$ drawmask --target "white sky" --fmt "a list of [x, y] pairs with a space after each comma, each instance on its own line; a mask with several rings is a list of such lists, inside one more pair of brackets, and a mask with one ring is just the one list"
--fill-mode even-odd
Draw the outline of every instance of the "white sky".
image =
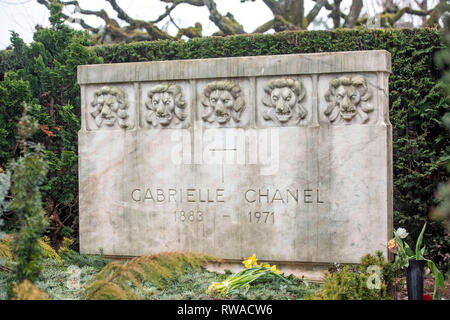
[[[14, 30], [28, 43], [32, 41], [33, 33], [37, 24], [48, 26], [49, 13], [45, 6], [38, 4], [36, 0], [0, 0], [0, 49], [3, 49], [10, 44], [10, 30]], [[273, 18], [271, 11], [260, 0], [242, 3], [238, 0], [215, 0], [219, 11], [223, 16], [229, 11], [243, 25], [246, 32], [251, 32], [259, 26]], [[203, 25], [203, 35], [210, 35], [219, 30], [209, 19], [209, 13], [206, 7], [197, 7], [186, 4], [181, 4], [170, 14], [179, 27], [193, 26], [197, 21]], [[117, 0], [118, 4], [133, 18], [145, 20], [153, 20], [163, 13], [167, 4], [157, 0]], [[105, 0], [79, 0], [80, 8], [96, 10], [103, 8], [112, 16], [116, 16], [114, 11]], [[374, 13], [381, 0], [364, 0], [364, 5], [369, 14]], [[92, 16], [83, 16], [84, 20], [89, 24], [96, 27], [103, 25], [103, 20]], [[305, 12], [309, 11], [314, 5], [313, 0], [305, 0]], [[174, 36], [178, 30], [170, 23], [167, 31]], [[345, 13], [349, 8], [351, 0], [344, 0], [342, 7]], [[72, 15], [74, 6], [65, 9], [65, 14]], [[164, 27], [170, 19], [167, 18], [158, 24], [159, 27]], [[326, 18], [328, 11], [322, 9], [321, 17]], [[310, 26], [310, 29], [323, 28], [318, 26]], [[81, 28], [76, 24], [71, 25], [76, 28]], [[406, 0], [398, 0], [403, 2]]]

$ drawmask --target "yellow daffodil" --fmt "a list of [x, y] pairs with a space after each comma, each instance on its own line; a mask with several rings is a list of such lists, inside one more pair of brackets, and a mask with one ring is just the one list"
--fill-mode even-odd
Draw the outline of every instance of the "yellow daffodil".
[[276, 265], [273, 265], [270, 269], [271, 272], [272, 270], [275, 274], [279, 274], [280, 272], [280, 271], [276, 269]]
[[[265, 264], [261, 262], [258, 266], [259, 268], [268, 269], [270, 268], [270, 265], [269, 264]], [[260, 272], [267, 272], [264, 270], [259, 270], [261, 271], [257, 271]]]
[[257, 260], [259, 259], [257, 259], [255, 254], [253, 254], [253, 255], [246, 260], [245, 260], [242, 262], [245, 266], [247, 268], [252, 268], [252, 267], [257, 265]]
[[228, 277], [223, 282], [215, 282], [210, 285], [206, 292], [209, 294], [220, 294], [225, 296], [241, 288], [245, 289], [245, 293], [250, 287], [250, 283], [251, 283], [262, 277], [269, 277], [261, 279], [269, 279], [275, 277], [288, 283], [292, 283], [283, 275], [279, 275], [280, 271], [276, 269], [276, 265], [271, 266], [262, 262], [257, 264], [257, 259], [255, 254], [254, 254], [246, 260], [242, 261], [246, 268]]
[[248, 258], [251, 259], [252, 263], [252, 265], [256, 265], [255, 266], [257, 265], [257, 260], [259, 259], [257, 259], [255, 254], [254, 254], [250, 257]]

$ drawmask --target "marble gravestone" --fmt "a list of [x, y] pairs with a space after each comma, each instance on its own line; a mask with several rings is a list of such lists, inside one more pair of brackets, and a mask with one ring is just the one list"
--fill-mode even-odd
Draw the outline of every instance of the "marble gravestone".
[[95, 254], [101, 249], [108, 256], [135, 256], [166, 251], [190, 251], [207, 253], [235, 263], [255, 253], [260, 260], [287, 264], [355, 263], [364, 255], [380, 250], [387, 256], [386, 243], [392, 232], [392, 140], [388, 109], [388, 77], [391, 70], [390, 52], [382, 51], [367, 51], [130, 63], [78, 66], [78, 82], [81, 87], [82, 122], [79, 136], [79, 206], [80, 249], [82, 253]]

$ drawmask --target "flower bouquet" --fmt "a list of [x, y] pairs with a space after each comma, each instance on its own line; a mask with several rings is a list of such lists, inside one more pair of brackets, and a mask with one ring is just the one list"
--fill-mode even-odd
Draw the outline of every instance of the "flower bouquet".
[[[403, 228], [398, 228], [394, 233], [394, 238], [388, 241], [387, 247], [392, 253], [396, 254], [394, 263], [401, 269], [407, 268], [407, 279], [411, 279], [408, 273], [417, 266], [423, 273], [423, 265], [427, 264], [435, 279], [433, 298], [440, 299], [438, 287], [444, 288], [444, 277], [433, 261], [425, 258], [424, 255], [426, 250], [425, 246], [421, 247], [424, 233], [427, 223], [425, 223], [417, 240], [415, 250], [415, 252], [404, 239], [410, 234]], [[422, 283], [420, 285], [423, 292], [423, 275], [420, 274]]]
[[275, 278], [278, 278], [288, 283], [292, 283], [284, 276], [280, 275], [280, 271], [276, 269], [276, 265], [271, 266], [265, 263], [258, 264], [255, 253], [252, 256], [242, 262], [246, 268], [228, 277], [223, 282], [215, 282], [210, 285], [206, 292], [206, 293], [211, 294], [216, 293], [225, 296], [233, 293], [237, 293], [240, 289], [244, 288], [244, 294], [249, 290], [250, 284], [258, 280], [267, 280]]

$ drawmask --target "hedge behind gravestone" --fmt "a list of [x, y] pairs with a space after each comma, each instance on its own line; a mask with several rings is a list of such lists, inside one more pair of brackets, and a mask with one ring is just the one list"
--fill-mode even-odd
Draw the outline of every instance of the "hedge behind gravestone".
[[[27, 114], [39, 122], [39, 131], [29, 138], [30, 142], [39, 143], [45, 147], [44, 157], [49, 166], [47, 174], [40, 188], [44, 208], [50, 223], [47, 232], [53, 246], [58, 249], [62, 242], [64, 236], [77, 238], [78, 220], [78, 188], [77, 133], [80, 127], [80, 91], [77, 82], [77, 66], [81, 64], [93, 64], [102, 62], [90, 46], [88, 34], [81, 31], [74, 30], [65, 25], [60, 6], [52, 5], [50, 21], [52, 27], [38, 30], [33, 34], [33, 42], [28, 45], [14, 32], [11, 36], [12, 50], [0, 51], [0, 168], [8, 168], [12, 159], [17, 159], [21, 152], [17, 138], [17, 123], [22, 114], [24, 102], [29, 106]], [[12, 210], [3, 214], [5, 231], [15, 231], [20, 225], [19, 213]]]
[[[187, 41], [161, 41], [99, 46], [94, 51], [107, 63], [206, 58], [324, 52], [385, 49], [392, 54], [392, 74], [389, 79], [390, 95], [390, 117], [393, 127], [394, 171], [394, 227], [404, 227], [410, 232], [411, 240], [416, 238], [431, 209], [436, 203], [434, 194], [439, 183], [448, 179], [446, 163], [450, 158], [449, 136], [441, 120], [449, 105], [439, 81], [441, 74], [434, 66], [433, 57], [435, 52], [442, 48], [440, 36], [435, 29], [371, 30], [364, 29], [347, 30], [295, 32], [280, 33], [271, 35], [248, 35], [200, 38]], [[441, 223], [431, 223], [427, 228], [425, 239], [430, 255], [442, 266], [449, 263], [449, 243]], [[3, 76], [5, 64], [0, 61], [0, 80]], [[75, 101], [75, 114], [79, 114], [79, 102]]]

